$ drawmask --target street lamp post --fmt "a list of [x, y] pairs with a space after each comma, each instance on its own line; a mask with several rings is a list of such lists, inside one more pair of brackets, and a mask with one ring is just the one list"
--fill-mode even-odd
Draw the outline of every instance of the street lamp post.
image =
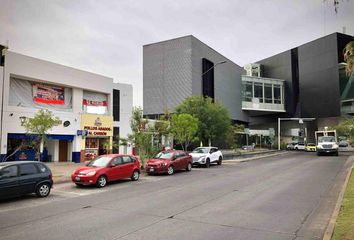
[[[218, 65], [220, 65], [226, 63], [226, 60], [222, 60], [224, 61], [221, 61], [215, 64], [204, 72], [202, 73], [201, 77], [202, 77], [211, 70], [213, 69]], [[208, 142], [209, 146], [211, 146], [211, 141], [209, 137]], [[202, 140], [200, 143], [200, 146], [202, 146]], [[203, 91], [202, 94], [203, 96]]]
[[220, 65], [226, 63], [225, 59], [224, 61], [221, 61], [217, 63], [211, 67], [203, 73], [202, 72], [202, 77], [204, 75], [214, 68], [218, 65]]

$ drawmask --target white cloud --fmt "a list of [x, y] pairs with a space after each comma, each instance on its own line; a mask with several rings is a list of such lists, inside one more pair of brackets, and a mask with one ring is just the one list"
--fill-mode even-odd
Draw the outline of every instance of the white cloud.
[[335, 31], [341, 31], [345, 25], [348, 34], [354, 35], [354, 23], [350, 9], [354, 9], [354, 1], [340, 1], [339, 13], [335, 15], [331, 2], [301, 0], [297, 1], [285, 0], [262, 1], [218, 0], [191, 1], [187, 0], [139, 0], [102, 0], [98, 1], [76, 0], [55, 1], [37, 0], [26, 1], [18, 0], [2, 0], [0, 4], [0, 44], [9, 40], [10, 49], [17, 52], [112, 77], [115, 81], [133, 84], [135, 105], [142, 105], [142, 45], [171, 38], [192, 34], [239, 65], [259, 60], [302, 44]]

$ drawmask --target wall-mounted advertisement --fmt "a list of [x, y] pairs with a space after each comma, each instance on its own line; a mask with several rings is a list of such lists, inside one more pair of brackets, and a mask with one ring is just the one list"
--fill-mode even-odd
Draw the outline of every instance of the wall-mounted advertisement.
[[35, 102], [39, 103], [54, 104], [63, 105], [65, 102], [64, 88], [63, 87], [59, 87], [42, 84], [36, 83], [32, 83], [33, 89], [33, 98]]
[[339, 74], [340, 81], [341, 111], [344, 114], [354, 114], [354, 74], [351, 74], [351, 76], [348, 76], [345, 72], [344, 66], [341, 66], [339, 70], [340, 76]]

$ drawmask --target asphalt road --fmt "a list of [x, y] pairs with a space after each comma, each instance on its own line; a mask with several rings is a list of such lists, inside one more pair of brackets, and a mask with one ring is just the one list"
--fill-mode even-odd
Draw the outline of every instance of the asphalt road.
[[338, 157], [318, 157], [312, 153], [290, 153], [285, 155], [272, 157], [241, 163], [227, 163], [209, 168], [195, 168], [190, 172], [179, 172], [172, 176], [148, 176], [136, 182], [122, 181], [111, 184], [104, 189], [98, 189], [91, 187], [79, 188], [69, 183], [55, 186], [49, 198], [39, 199], [32, 196], [0, 202], [0, 240], [17, 239], [36, 240], [47, 239], [130, 239], [185, 239], [233, 239], [321, 239], [332, 212], [345, 176], [346, 170], [352, 161], [348, 153], [343, 153]]

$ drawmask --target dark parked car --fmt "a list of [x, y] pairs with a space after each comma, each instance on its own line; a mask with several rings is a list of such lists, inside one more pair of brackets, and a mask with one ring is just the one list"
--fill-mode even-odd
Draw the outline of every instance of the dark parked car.
[[26, 161], [19, 161], [15, 162], [4, 162], [0, 163], [0, 199], [8, 198], [13, 197], [25, 195], [31, 193], [35, 193], [39, 197], [46, 197], [48, 196], [53, 185], [52, 174], [49, 168], [45, 164], [40, 162]]
[[153, 158], [148, 160], [147, 163], [146, 171], [148, 174], [152, 174], [167, 173], [168, 175], [172, 175], [176, 170], [182, 170], [191, 171], [193, 162], [192, 157], [187, 153], [183, 151], [177, 150], [171, 150], [167, 151], [163, 151], [159, 153]]

